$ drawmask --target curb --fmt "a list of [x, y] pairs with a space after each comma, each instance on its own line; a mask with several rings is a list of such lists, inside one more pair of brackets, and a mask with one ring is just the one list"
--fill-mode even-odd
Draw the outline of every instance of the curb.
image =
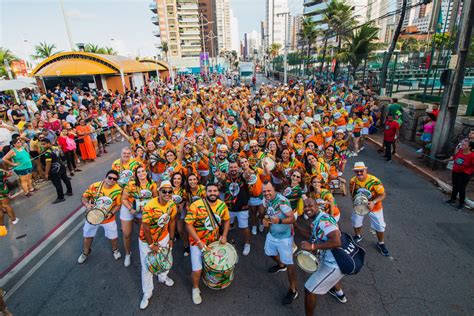
[[[452, 190], [452, 186], [444, 181], [435, 176], [411, 162], [410, 160], [404, 158], [397, 153], [393, 156], [404, 165], [416, 171], [421, 174], [430, 179], [432, 183], [436, 185], [444, 192], [451, 195]], [[369, 136], [368, 135], [367, 140], [380, 147], [382, 147], [382, 143], [376, 140]], [[467, 197], [465, 203], [470, 209], [474, 209], [474, 201], [468, 198]]]

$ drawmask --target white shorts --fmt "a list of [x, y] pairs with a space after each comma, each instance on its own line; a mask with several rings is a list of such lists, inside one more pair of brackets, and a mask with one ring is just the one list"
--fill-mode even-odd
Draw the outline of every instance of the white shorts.
[[[374, 212], [370, 212], [368, 215], [370, 219], [371, 227], [373, 229], [377, 232], [384, 232], [385, 230], [386, 225], [384, 221], [383, 210], [379, 210], [381, 211]], [[351, 219], [352, 222], [352, 226], [356, 228], [362, 227], [363, 225], [364, 216], [359, 215], [353, 212]]]
[[83, 228], [83, 237], [86, 238], [91, 238], [96, 236], [99, 227], [104, 227], [105, 237], [111, 240], [116, 239], [118, 238], [118, 234], [117, 225], [115, 221], [110, 222], [105, 224], [93, 225], [86, 221], [85, 222]]
[[336, 216], [334, 216], [334, 219], [337, 221], [335, 222], [339, 222], [340, 216], [340, 214]]
[[310, 292], [314, 294], [323, 295], [327, 293], [331, 289], [342, 279], [343, 275], [339, 268], [331, 267], [322, 262], [316, 272], [312, 274], [305, 284], [305, 288]]
[[267, 233], [264, 249], [267, 256], [279, 256], [282, 263], [286, 265], [293, 265], [293, 237], [281, 239], [274, 238], [270, 233]]
[[198, 170], [199, 175], [204, 177], [209, 175], [210, 171], [208, 170]]
[[138, 213], [132, 214], [128, 208], [122, 204], [121, 208], [120, 209], [120, 220], [127, 221], [131, 221], [135, 219], [133, 218], [142, 218], [142, 214], [140, 213]]
[[365, 127], [361, 129], [361, 135], [368, 135], [369, 133], [369, 128], [365, 128]]
[[202, 270], [202, 252], [199, 248], [198, 246], [190, 246], [190, 252], [192, 267], [192, 271], [197, 271]]
[[234, 222], [234, 220], [237, 216], [238, 224], [238, 228], [248, 228], [249, 211], [247, 210], [248, 211], [233, 212], [229, 212], [230, 216], [230, 223], [233, 224]]
[[250, 206], [258, 206], [263, 204], [263, 199], [255, 197], [250, 197], [248, 204]]

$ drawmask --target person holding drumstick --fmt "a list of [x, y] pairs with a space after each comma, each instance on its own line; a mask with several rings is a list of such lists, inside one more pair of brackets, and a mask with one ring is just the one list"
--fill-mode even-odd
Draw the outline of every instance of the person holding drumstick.
[[305, 284], [305, 314], [309, 316], [314, 314], [314, 310], [316, 306], [317, 295], [324, 295], [328, 292], [342, 303], [348, 302], [340, 285], [340, 281], [343, 276], [335, 259], [330, 250], [341, 246], [341, 234], [334, 218], [330, 215], [321, 211], [314, 200], [310, 198], [304, 201], [304, 211], [307, 216], [314, 219], [312, 225], [311, 234], [306, 234], [310, 241], [303, 241], [300, 248], [306, 251], [314, 251], [319, 250], [321, 253], [320, 258], [323, 258], [319, 264], [318, 270], [312, 274]]
[[[192, 268], [191, 276], [193, 285], [192, 293], [192, 297], [194, 304], [200, 304], [202, 301], [199, 288], [199, 282], [202, 271], [202, 252], [207, 250], [207, 245], [219, 239], [222, 244], [226, 244], [227, 240], [227, 236], [230, 226], [230, 216], [227, 205], [222, 201], [218, 199], [219, 193], [218, 184], [208, 183], [206, 187], [206, 198], [198, 200], [191, 204], [186, 215], [185, 220], [190, 239], [190, 248]], [[220, 236], [219, 228], [222, 228], [222, 235]]]
[[121, 205], [121, 198], [122, 190], [117, 183], [120, 174], [114, 170], [109, 170], [106, 175], [105, 179], [101, 181], [93, 183], [84, 193], [82, 197], [82, 203], [87, 211], [94, 207], [97, 200], [102, 197], [107, 197], [112, 201], [110, 205], [107, 206], [108, 216], [100, 225], [93, 225], [86, 221], [85, 221], [83, 229], [83, 235], [84, 239], [83, 246], [83, 251], [77, 260], [79, 264], [85, 263], [91, 251], [91, 245], [99, 227], [104, 227], [105, 235], [111, 242], [114, 259], [117, 260], [121, 258], [121, 254], [118, 249], [118, 236], [117, 225], [115, 219], [115, 214], [119, 209]]
[[[174, 236], [175, 232], [177, 208], [175, 203], [172, 202], [173, 188], [169, 181], [162, 181], [158, 190], [158, 197], [152, 199], [144, 206], [142, 214], [142, 224], [140, 230], [139, 247], [141, 263], [141, 273], [143, 296], [140, 305], [140, 309], [143, 310], [148, 306], [154, 288], [153, 283], [153, 275], [148, 269], [146, 258], [151, 251], [159, 251], [159, 247], [168, 247], [172, 248], [174, 243], [170, 236]], [[168, 271], [158, 274], [158, 281], [169, 287], [174, 286], [174, 281], [168, 277]]]
[[[370, 211], [368, 215], [371, 223], [371, 228], [375, 230], [378, 240], [377, 247], [383, 256], [389, 256], [389, 253], [384, 243], [384, 234], [386, 225], [384, 219], [382, 201], [385, 199], [386, 195], [384, 187], [381, 181], [373, 175], [368, 174], [367, 169], [368, 169], [363, 162], [355, 162], [353, 170], [356, 175], [350, 181], [350, 186], [351, 194], [353, 199], [360, 189], [367, 190], [370, 192], [368, 207]], [[354, 211], [351, 218], [353, 228], [355, 233], [354, 240], [358, 243], [363, 240], [362, 233], [362, 228], [364, 216], [357, 214]]]
[[266, 209], [266, 215], [263, 220], [264, 226], [269, 227], [269, 233], [267, 234], [264, 248], [265, 254], [273, 259], [277, 264], [269, 269], [269, 273], [275, 274], [281, 271], [287, 271], [290, 285], [290, 288], [283, 300], [283, 304], [287, 305], [293, 302], [298, 297], [298, 293], [296, 289], [296, 278], [295, 267], [293, 261], [293, 237], [294, 233], [292, 227], [296, 220], [295, 212], [291, 207], [291, 205], [287, 198], [276, 192], [274, 187], [269, 181], [263, 182], [263, 195], [265, 199], [264, 205]]

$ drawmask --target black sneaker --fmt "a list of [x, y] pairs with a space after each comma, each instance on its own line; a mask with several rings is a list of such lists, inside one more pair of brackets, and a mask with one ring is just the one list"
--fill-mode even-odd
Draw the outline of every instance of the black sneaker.
[[282, 301], [283, 305], [288, 305], [292, 303], [298, 296], [298, 291], [295, 290], [294, 292], [290, 289]]
[[464, 208], [464, 204], [459, 204], [455, 207], [460, 210]]
[[389, 256], [389, 252], [385, 246], [385, 244], [383, 244], [377, 243], [377, 247], [381, 254], [385, 256]]
[[184, 247], [183, 255], [186, 257], [189, 256], [190, 252], [190, 247], [188, 246], [186, 247]]
[[287, 266], [285, 264], [283, 267], [277, 264], [277, 265], [270, 267], [268, 271], [269, 273], [274, 274], [280, 272], [285, 271], [287, 270]]
[[333, 287], [328, 293], [332, 295], [334, 297], [340, 302], [342, 303], [346, 303], [347, 301], [347, 300], [344, 293], [341, 295], [339, 295], [337, 294], [335, 289]]
[[63, 198], [61, 199], [56, 199], [56, 200], [51, 203], [54, 204], [60, 203], [65, 201], [65, 199]]
[[447, 199], [449, 200], [445, 200], [444, 202], [449, 205], [451, 205], [451, 206], [455, 204], [457, 202], [455, 200]]
[[66, 195], [69, 196], [73, 196], [73, 193], [71, 192], [67, 192]]
[[356, 243], [360, 243], [363, 239], [364, 238], [360, 235], [354, 235], [353, 238]]

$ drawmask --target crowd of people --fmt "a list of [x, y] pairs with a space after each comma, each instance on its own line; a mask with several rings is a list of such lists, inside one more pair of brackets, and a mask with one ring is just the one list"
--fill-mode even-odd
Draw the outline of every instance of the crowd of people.
[[[298, 297], [294, 260], [294, 253], [297, 248], [318, 253], [321, 267], [305, 283], [305, 308], [308, 315], [313, 314], [317, 296], [329, 293], [342, 303], [347, 301], [339, 281], [343, 276], [331, 251], [341, 246], [340, 232], [337, 224], [341, 217], [351, 216], [355, 242], [361, 242], [364, 216], [338, 207], [335, 196], [349, 194], [353, 198], [362, 192], [366, 192], [369, 221], [377, 236], [377, 247], [382, 255], [389, 256], [384, 240], [385, 225], [382, 202], [386, 195], [382, 182], [368, 171], [368, 167], [359, 160], [348, 173], [347, 158], [357, 156], [364, 148], [365, 137], [383, 123], [377, 98], [368, 90], [353, 91], [342, 83], [296, 82], [275, 85], [263, 84], [254, 92], [245, 85], [229, 85], [215, 77], [205, 81], [189, 75], [177, 76], [173, 82], [151, 81], [139, 90], [124, 92], [102, 91], [86, 92], [75, 88], [57, 87], [43, 94], [36, 92], [26, 95], [24, 104], [4, 107], [2, 126], [12, 131], [13, 135], [10, 145], [5, 147], [2, 160], [3, 186], [0, 203], [14, 224], [18, 220], [10, 206], [6, 177], [10, 166], [19, 177], [23, 194], [28, 197], [35, 189], [35, 183], [50, 179], [56, 188], [58, 195], [54, 203], [61, 203], [66, 195], [73, 195], [70, 179], [77, 172], [79, 163], [93, 162], [98, 156], [106, 153], [109, 142], [122, 141], [126, 144], [103, 179], [90, 185], [82, 197], [82, 202], [88, 212], [96, 208], [106, 209], [107, 216], [100, 224], [85, 221], [83, 229], [83, 249], [77, 261], [83, 265], [90, 255], [93, 239], [101, 226], [110, 242], [114, 259], [121, 259], [116, 213], [120, 221], [125, 267], [129, 267], [132, 259], [132, 236], [138, 234], [143, 296], [140, 305], [141, 310], [147, 307], [153, 291], [153, 274], [148, 270], [147, 255], [164, 247], [173, 247], [176, 241], [182, 243], [184, 256], [189, 256], [192, 264], [192, 300], [196, 305], [202, 302], [199, 285], [203, 267], [202, 258], [210, 243], [217, 241], [226, 245], [229, 231], [234, 229], [238, 232], [236, 243], [245, 257], [251, 252], [252, 236], [266, 232], [265, 254], [275, 261], [268, 273], [288, 272], [289, 290], [282, 303], [289, 304]], [[399, 125], [395, 124], [400, 115], [396, 112], [385, 119], [385, 159], [391, 160], [392, 145], [398, 134]], [[172, 287], [174, 282], [166, 272], [158, 274], [158, 281]], [[300, 234], [307, 241], [298, 246], [294, 241], [294, 234]], [[1, 211], [0, 225], [4, 222]], [[67, 186], [64, 194], [62, 182]]]

